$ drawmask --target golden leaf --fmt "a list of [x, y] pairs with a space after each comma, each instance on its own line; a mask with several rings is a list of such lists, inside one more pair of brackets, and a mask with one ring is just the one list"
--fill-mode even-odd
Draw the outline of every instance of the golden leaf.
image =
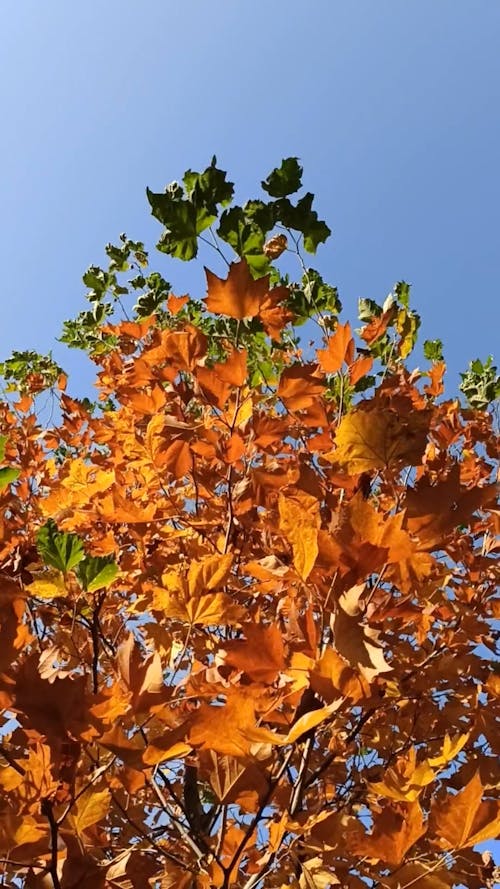
[[68, 597], [68, 591], [62, 574], [59, 570], [49, 568], [35, 576], [35, 580], [26, 586], [26, 590], [31, 596], [42, 599], [50, 599]]
[[191, 562], [188, 573], [188, 580], [189, 594], [192, 596], [200, 595], [209, 591], [215, 590], [225, 584], [228, 578], [231, 568], [233, 560], [233, 555], [229, 553], [224, 555], [219, 554], [207, 557], [200, 561]]
[[426, 759], [417, 765], [416, 758], [416, 750], [412, 747], [406, 757], [400, 757], [395, 766], [387, 769], [382, 782], [369, 783], [371, 790], [380, 795], [396, 801], [407, 802], [415, 802], [425, 786], [433, 782], [435, 778], [435, 773], [430, 767]]
[[88, 828], [105, 818], [108, 812], [111, 800], [110, 794], [109, 790], [96, 791], [90, 788], [84, 791], [77, 801], [73, 817], [73, 823], [78, 834], [81, 834]]
[[441, 754], [435, 757], [430, 757], [428, 760], [430, 767], [439, 767], [444, 765], [453, 760], [458, 753], [462, 750], [470, 736], [470, 732], [464, 734], [458, 735], [453, 738], [446, 734], [444, 740]]
[[312, 570], [318, 554], [318, 533], [321, 523], [319, 500], [303, 491], [298, 491], [292, 496], [279, 495], [279, 511], [280, 519], [279, 528], [292, 546], [295, 569], [302, 579], [306, 580]]
[[336, 448], [332, 455], [335, 461], [345, 466], [350, 474], [356, 474], [376, 469], [380, 470], [395, 465], [418, 465], [423, 455], [426, 446], [429, 423], [429, 415], [427, 411], [415, 411], [409, 417], [402, 416], [393, 411], [382, 411], [373, 408], [369, 410], [356, 409], [347, 414], [342, 420], [335, 437]]

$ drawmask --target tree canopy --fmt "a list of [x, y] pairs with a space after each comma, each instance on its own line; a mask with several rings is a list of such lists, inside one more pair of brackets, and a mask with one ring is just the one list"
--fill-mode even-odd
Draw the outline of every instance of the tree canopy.
[[[406, 282], [398, 282], [384, 302], [360, 299], [357, 322], [343, 319], [338, 290], [305, 262], [331, 234], [303, 187], [299, 160], [287, 157], [262, 183], [263, 196], [235, 205], [232, 186], [214, 158], [210, 166], [147, 196], [161, 229], [157, 272], [143, 243], [124, 236], [105, 248], [109, 262], [84, 273], [89, 307], [63, 325], [62, 342], [85, 351], [97, 367], [96, 396], [71, 397], [65, 372], [50, 356], [18, 351], [0, 365], [5, 391], [0, 408], [0, 700], [3, 711], [0, 752], [0, 869], [6, 885], [44, 889], [260, 889], [264, 887], [385, 889], [493, 886], [497, 877], [492, 857], [473, 848], [500, 830], [498, 780], [500, 671], [498, 665], [499, 574], [498, 427], [494, 404], [500, 384], [492, 359], [472, 361], [462, 376], [460, 397], [445, 394], [443, 348], [439, 339], [423, 343], [423, 369], [408, 367], [421, 325]], [[209, 261], [204, 298], [175, 295], [164, 275], [169, 258], [199, 262], [199, 252]]]

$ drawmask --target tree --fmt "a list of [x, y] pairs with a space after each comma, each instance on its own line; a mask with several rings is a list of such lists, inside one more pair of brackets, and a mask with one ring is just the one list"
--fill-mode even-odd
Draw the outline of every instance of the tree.
[[[174, 295], [162, 273], [151, 270], [145, 246], [122, 235], [118, 246], [107, 245], [108, 268], [91, 267], [84, 276], [90, 308], [64, 325], [62, 341], [86, 351], [98, 367], [96, 402], [67, 395], [65, 374], [50, 356], [17, 352], [1, 365], [7, 392], [1, 407], [0, 698], [4, 716], [0, 755], [0, 866], [6, 885], [54, 889], [288, 887], [299, 889], [494, 886], [495, 867], [473, 847], [499, 834], [498, 759], [499, 751], [498, 589], [497, 428], [492, 404], [500, 389], [493, 361], [473, 362], [461, 381], [467, 404], [444, 396], [441, 342], [424, 343], [427, 370], [407, 369], [419, 326], [407, 283], [399, 282], [383, 305], [361, 299], [359, 331], [339, 319], [339, 294], [303, 261], [330, 235], [308, 193], [297, 199], [303, 170], [289, 157], [262, 184], [266, 198], [232, 206], [233, 187], [215, 164], [147, 197], [163, 231], [157, 249], [185, 261], [213, 250], [216, 271], [207, 268], [204, 300]], [[57, 399], [58, 420], [43, 421], [46, 398]]]

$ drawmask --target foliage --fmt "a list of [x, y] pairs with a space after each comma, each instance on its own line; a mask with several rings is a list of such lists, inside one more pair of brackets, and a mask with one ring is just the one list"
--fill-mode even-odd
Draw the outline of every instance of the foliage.
[[[405, 364], [416, 343], [420, 319], [410, 305], [410, 286], [400, 281], [385, 302], [360, 301], [360, 330], [341, 320], [338, 292], [303, 262], [302, 249], [314, 253], [330, 232], [312, 208], [312, 194], [290, 200], [302, 186], [298, 159], [289, 157], [261, 183], [268, 198], [231, 206], [233, 187], [215, 164], [147, 197], [163, 228], [158, 250], [186, 261], [213, 248], [219, 266], [206, 272], [207, 290], [203, 301], [173, 295], [163, 273], [151, 270], [145, 246], [122, 235], [119, 246], [107, 245], [108, 269], [92, 267], [84, 276], [91, 308], [65, 324], [62, 341], [87, 351], [98, 367], [96, 403], [68, 396], [65, 376], [51, 358], [20, 352], [2, 364], [8, 395], [0, 407], [0, 620], [0, 698], [4, 716], [0, 753], [0, 866], [9, 884], [41, 889], [292, 887], [296, 889], [494, 886], [492, 859], [472, 848], [500, 831], [498, 779], [500, 675], [498, 669], [498, 439], [490, 403], [499, 392], [493, 363], [473, 362], [461, 385], [469, 406], [444, 396], [442, 344], [436, 339], [423, 345], [429, 369], [410, 371]], [[59, 398], [60, 419], [43, 425], [38, 393], [48, 390]]]

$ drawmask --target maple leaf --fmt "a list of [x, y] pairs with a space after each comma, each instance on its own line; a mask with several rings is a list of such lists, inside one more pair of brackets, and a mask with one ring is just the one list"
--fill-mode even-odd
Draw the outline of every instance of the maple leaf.
[[207, 296], [204, 300], [209, 311], [240, 320], [247, 318], [252, 318], [258, 315], [262, 304], [266, 298], [269, 291], [269, 276], [253, 279], [247, 261], [243, 259], [238, 262], [231, 263], [227, 279], [221, 279], [209, 270], [205, 269], [207, 281]]
[[78, 798], [73, 816], [73, 822], [77, 833], [81, 834], [90, 827], [105, 818], [109, 810], [111, 799], [109, 789], [98, 791], [90, 788], [82, 793]]
[[400, 865], [409, 849], [426, 833], [427, 827], [423, 819], [423, 813], [418, 801], [411, 803], [395, 805], [387, 805], [375, 816], [372, 833], [360, 835], [359, 842], [350, 837], [349, 842], [350, 849], [354, 852], [386, 863], [393, 868]]
[[496, 838], [500, 829], [500, 803], [489, 800], [482, 802], [484, 790], [478, 771], [476, 772], [466, 786], [455, 795], [447, 794], [444, 798], [433, 801], [431, 812], [431, 830], [437, 836], [439, 845], [446, 849], [458, 849], [474, 845], [488, 839]]
[[253, 746], [257, 744], [273, 744], [276, 740], [276, 734], [268, 729], [259, 727], [256, 721], [255, 705], [250, 695], [246, 695], [235, 688], [228, 692], [226, 703], [221, 706], [202, 705], [193, 717], [188, 736], [189, 742], [196, 748], [211, 750], [217, 753], [237, 757], [251, 757]]
[[333, 454], [335, 460], [346, 466], [349, 472], [358, 473], [400, 465], [418, 465], [425, 450], [429, 426], [429, 413], [424, 411], [416, 412], [408, 417], [401, 416], [391, 411], [384, 413], [377, 409], [365, 410], [357, 409], [346, 415], [342, 420], [335, 437], [336, 448]]
[[339, 371], [343, 363], [351, 364], [354, 356], [354, 342], [349, 321], [344, 325], [338, 324], [333, 335], [329, 337], [326, 350], [317, 350], [318, 361], [321, 368], [325, 373], [331, 374]]
[[255, 763], [245, 761], [235, 757], [218, 754], [211, 750], [201, 757], [202, 772], [207, 778], [218, 801], [222, 804], [238, 803], [245, 811], [252, 811], [260, 800], [264, 798], [269, 788], [269, 784], [264, 771]]
[[313, 406], [318, 396], [324, 394], [324, 383], [315, 376], [317, 369], [317, 365], [308, 365], [296, 364], [284, 370], [281, 375], [278, 390], [278, 395], [289, 410], [304, 410]]
[[333, 625], [336, 651], [353, 667], [358, 668], [363, 676], [369, 681], [379, 674], [393, 670], [391, 666], [385, 660], [383, 646], [379, 640], [380, 632], [372, 628], [364, 621], [363, 614], [359, 601], [365, 589], [363, 584], [352, 588], [340, 597]]
[[400, 757], [395, 766], [387, 769], [382, 782], [374, 782], [370, 784], [371, 790], [382, 796], [401, 802], [415, 802], [424, 788], [435, 780], [436, 773], [429, 765], [427, 759], [417, 764], [416, 751], [413, 746], [406, 757]]
[[255, 682], [272, 683], [285, 667], [284, 648], [282, 635], [276, 624], [268, 627], [257, 624], [248, 623], [242, 625], [242, 631], [246, 637], [246, 641], [238, 640], [227, 643], [223, 650], [225, 663], [245, 672]]

